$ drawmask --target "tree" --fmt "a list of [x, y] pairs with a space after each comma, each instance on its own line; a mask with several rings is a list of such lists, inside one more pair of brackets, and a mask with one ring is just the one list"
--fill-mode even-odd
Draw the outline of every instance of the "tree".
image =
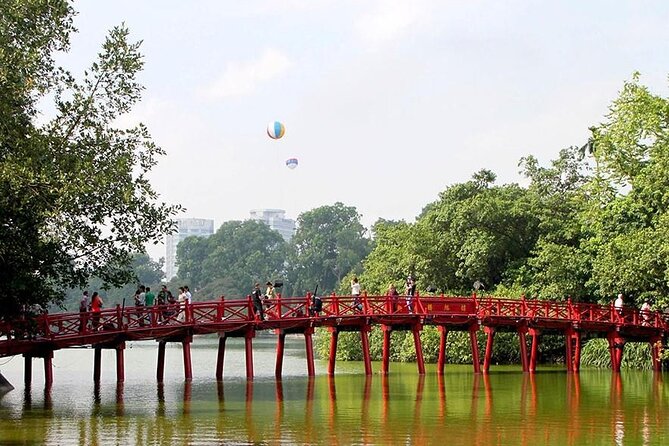
[[188, 237], [178, 245], [177, 254], [179, 269], [178, 280], [193, 289], [198, 288], [198, 294], [210, 298], [222, 295], [238, 298], [249, 294], [254, 283], [280, 279], [284, 274], [284, 265], [286, 258], [286, 244], [280, 234], [261, 222], [249, 220], [243, 222], [231, 221], [223, 223], [216, 233], [207, 238]]
[[[5, 0], [0, 11], [0, 286], [2, 290], [0, 316], [8, 317], [18, 312], [24, 304], [39, 303], [45, 305], [61, 302], [66, 288], [85, 286], [94, 275], [110, 285], [120, 285], [132, 280], [131, 262], [133, 253], [143, 251], [146, 242], [156, 242], [175, 226], [171, 218], [181, 208], [160, 203], [146, 176], [164, 151], [152, 142], [148, 130], [142, 125], [127, 129], [116, 128], [117, 118], [126, 113], [140, 100], [143, 87], [135, 79], [143, 64], [138, 43], [128, 42], [128, 29], [121, 25], [111, 30], [98, 57], [80, 79], [54, 63], [55, 53], [69, 50], [69, 38], [73, 28], [74, 11], [66, 0]], [[53, 102], [53, 117], [44, 124], [39, 124], [40, 106]]]
[[590, 300], [595, 291], [591, 281], [592, 255], [585, 242], [593, 233], [584, 218], [589, 205], [589, 198], [585, 187], [590, 179], [590, 167], [577, 147], [571, 147], [560, 151], [558, 158], [552, 161], [550, 167], [541, 167], [537, 159], [531, 155], [521, 159], [520, 164], [524, 174], [531, 182], [528, 188], [531, 211], [539, 220], [539, 236], [527, 265], [518, 281], [529, 294], [542, 298], [557, 299], [571, 297], [577, 300]]
[[302, 213], [298, 218], [298, 228], [292, 240], [292, 250], [289, 263], [291, 269], [289, 277], [293, 292], [301, 295], [307, 290], [312, 290], [319, 284], [319, 290], [325, 293], [336, 290], [342, 278], [352, 271], [361, 269], [361, 262], [370, 251], [370, 240], [364, 236], [366, 231], [360, 221], [361, 217], [355, 208], [338, 202], [330, 206], [324, 206]]
[[[102, 279], [96, 277], [92, 277], [85, 288], [91, 291], [100, 291], [106, 306], [111, 307], [117, 304], [122, 304], [124, 299], [129, 306], [133, 304], [131, 298], [139, 285], [146, 285], [157, 291], [164, 274], [163, 272], [164, 258], [157, 261], [152, 260], [146, 253], [137, 253], [132, 256], [132, 261], [130, 267], [133, 278], [131, 282], [119, 287], [110, 287], [105, 284]], [[66, 300], [63, 304], [64, 308], [69, 311], [78, 311], [82, 290], [78, 289], [70, 289], [67, 294]]]
[[587, 188], [593, 198], [587, 215], [588, 223], [594, 230], [594, 235], [588, 239], [588, 247], [593, 253], [593, 281], [602, 300], [608, 300], [619, 292], [634, 295], [638, 304], [644, 297], [654, 297], [659, 307], [665, 307], [669, 301], [669, 193], [669, 99], [652, 93], [639, 82], [640, 75], [636, 72], [630, 81], [626, 82], [618, 98], [613, 101], [606, 121], [592, 129], [592, 153], [597, 163], [595, 175]]

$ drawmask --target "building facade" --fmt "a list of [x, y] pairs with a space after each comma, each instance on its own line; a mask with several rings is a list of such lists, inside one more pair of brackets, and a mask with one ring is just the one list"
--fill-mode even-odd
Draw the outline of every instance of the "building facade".
[[166, 237], [166, 244], [165, 269], [166, 279], [170, 280], [176, 276], [178, 272], [177, 261], [177, 246], [181, 241], [190, 236], [208, 237], [214, 233], [214, 220], [209, 219], [189, 218], [177, 219], [177, 232], [171, 234]]
[[280, 209], [255, 209], [250, 211], [250, 219], [263, 222], [268, 225], [271, 229], [275, 230], [281, 234], [285, 241], [290, 241], [296, 230], [296, 221], [285, 217], [285, 211]]

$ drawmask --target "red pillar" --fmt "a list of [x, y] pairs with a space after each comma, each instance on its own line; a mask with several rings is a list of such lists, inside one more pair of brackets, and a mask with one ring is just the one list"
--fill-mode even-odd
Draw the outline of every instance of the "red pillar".
[[253, 356], [252, 341], [254, 334], [251, 330], [245, 334], [245, 348], [246, 370], [246, 376], [248, 380], [252, 380], [254, 376], [253, 363]]
[[32, 363], [33, 357], [28, 354], [24, 355], [24, 383], [25, 387], [29, 387], [31, 385], [32, 379]]
[[335, 327], [331, 331], [331, 339], [329, 356], [328, 367], [328, 375], [334, 375], [335, 371], [336, 358], [338, 339], [338, 335], [339, 333]]
[[659, 335], [651, 338], [650, 342], [652, 362], [652, 368], [654, 372], [661, 372], [661, 365], [660, 354], [662, 347], [662, 339]]
[[382, 360], [382, 374], [389, 374], [390, 351], [390, 347], [392, 327], [387, 325], [382, 325], [383, 337]]
[[284, 353], [285, 343], [285, 332], [282, 330], [278, 330], [277, 345], [276, 355], [275, 374], [276, 379], [280, 379], [282, 375], [282, 369]]
[[622, 359], [623, 351], [625, 340], [616, 332], [611, 332], [607, 334], [607, 339], [609, 343], [609, 350], [611, 358], [612, 370], [614, 372], [620, 372]]
[[572, 333], [574, 332], [572, 330], [568, 330], [565, 335], [566, 341], [565, 359], [567, 370], [567, 372], [573, 372], [574, 357], [573, 353], [574, 349]]
[[577, 374], [580, 370], [581, 344], [581, 332], [574, 332], [573, 338], [572, 342], [574, 346], [573, 365], [573, 371]]
[[487, 335], [485, 352], [484, 355], [483, 372], [488, 373], [490, 367], [493, 349], [494, 340], [495, 332], [495, 327], [484, 326], [484, 331]]
[[315, 377], [315, 368], [313, 348], [313, 339], [312, 341], [313, 328], [309, 328], [304, 331], [306, 354], [307, 367], [308, 377]]
[[192, 341], [190, 337], [182, 341], [182, 345], [184, 366], [184, 373], [185, 381], [188, 382], [192, 381], [192, 369], [191, 352], [190, 345]]
[[534, 328], [529, 328], [529, 332], [532, 338], [531, 350], [529, 368], [530, 373], [536, 373], [536, 368], [538, 356], [539, 332], [540, 331]]
[[95, 347], [94, 350], [94, 364], [93, 379], [95, 383], [99, 383], [100, 382], [101, 370], [101, 348], [99, 347]]
[[518, 332], [520, 348], [521, 361], [523, 372], [529, 372], [528, 358], [526, 340], [527, 327], [518, 327]]
[[446, 360], [446, 349], [447, 343], [448, 329], [444, 326], [439, 326], [440, 336], [440, 340], [438, 356], [437, 369], [438, 375], [444, 375], [444, 368]]
[[418, 324], [415, 324], [412, 329], [416, 353], [416, 357], [419, 375], [425, 375], [425, 367], [422, 346], [420, 338], [420, 333], [422, 326]]
[[371, 358], [370, 354], [368, 334], [369, 329], [368, 325], [361, 328], [360, 334], [362, 346], [363, 358], [365, 370], [365, 375], [372, 375]]
[[225, 351], [225, 345], [227, 339], [225, 335], [224, 335], [219, 337], [218, 351], [217, 354], [216, 377], [217, 381], [221, 381], [223, 378], [224, 361]]
[[124, 355], [125, 343], [121, 343], [115, 348], [116, 354], [116, 367], [117, 383], [121, 383], [124, 382]]
[[48, 351], [44, 356], [44, 368], [45, 384], [45, 388], [50, 389], [53, 383], [53, 368], [52, 363], [53, 355], [53, 351]]
[[165, 355], [166, 341], [159, 341], [158, 346], [158, 351], [157, 370], [156, 375], [158, 383], [162, 383], [164, 379], [164, 373]]
[[477, 333], [479, 326], [475, 324], [469, 327], [470, 340], [472, 352], [473, 363], [474, 373], [481, 373], [479, 353], [478, 346]]

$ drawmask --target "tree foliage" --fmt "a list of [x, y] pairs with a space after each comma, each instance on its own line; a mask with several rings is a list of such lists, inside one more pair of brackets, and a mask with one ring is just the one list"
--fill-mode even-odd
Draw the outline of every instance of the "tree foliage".
[[352, 271], [360, 270], [362, 261], [370, 251], [370, 242], [365, 236], [366, 230], [360, 221], [361, 217], [355, 208], [338, 202], [333, 205], [320, 207], [303, 213], [298, 217], [298, 228], [291, 242], [291, 249], [289, 257], [289, 281], [295, 293], [300, 294], [318, 285], [321, 292], [330, 292], [336, 290], [342, 278]]
[[238, 298], [249, 294], [255, 282], [275, 281], [285, 276], [286, 244], [280, 234], [261, 222], [249, 220], [243, 222], [235, 221], [225, 222], [214, 234], [207, 238], [189, 237], [178, 245], [177, 254], [179, 269], [178, 280], [189, 285], [193, 289], [198, 289], [198, 294], [212, 298], [224, 295]]
[[[55, 53], [69, 49], [69, 37], [74, 31], [73, 22], [74, 12], [67, 1], [5, 0], [0, 11], [0, 286], [3, 290], [1, 314], [7, 316], [19, 311], [23, 304], [60, 302], [67, 287], [84, 287], [89, 278], [95, 276], [112, 285], [121, 285], [133, 279], [130, 264], [133, 253], [143, 251], [145, 243], [158, 240], [174, 226], [171, 217], [180, 209], [160, 202], [146, 177], [163, 151], [152, 142], [147, 129], [142, 125], [127, 129], [117, 127], [117, 120], [138, 102], [143, 88], [135, 79], [143, 64], [138, 43], [130, 43], [128, 29], [121, 25], [111, 30], [97, 58], [81, 76], [77, 77], [54, 63]], [[53, 113], [48, 117], [40, 111], [53, 103]]]

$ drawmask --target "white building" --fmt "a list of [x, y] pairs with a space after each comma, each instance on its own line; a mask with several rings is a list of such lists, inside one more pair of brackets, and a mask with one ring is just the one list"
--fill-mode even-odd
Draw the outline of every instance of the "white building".
[[208, 237], [214, 233], [214, 220], [209, 219], [187, 218], [177, 219], [177, 232], [166, 236], [166, 248], [165, 267], [166, 279], [169, 280], [176, 276], [178, 271], [177, 262], [177, 246], [181, 241], [190, 236]]
[[295, 232], [296, 226], [295, 220], [289, 219], [285, 217], [285, 211], [280, 209], [256, 209], [250, 211], [250, 218], [253, 220], [260, 221], [268, 225], [271, 229], [275, 230], [281, 234], [285, 241], [290, 241]]

